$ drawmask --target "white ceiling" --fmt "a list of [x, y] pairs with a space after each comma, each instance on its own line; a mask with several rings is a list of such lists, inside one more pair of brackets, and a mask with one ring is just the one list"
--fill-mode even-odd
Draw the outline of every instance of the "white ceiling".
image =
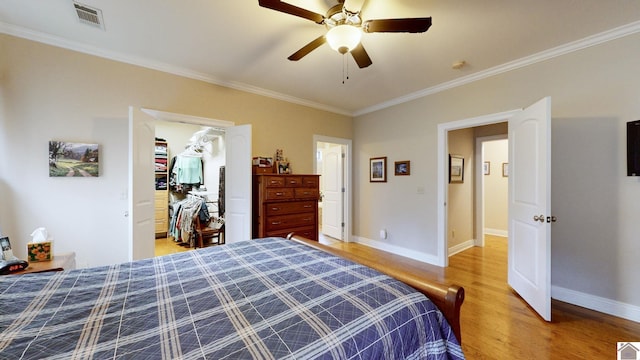
[[[359, 69], [350, 55], [347, 60], [349, 77], [343, 85], [343, 57], [324, 45], [297, 62], [288, 61], [287, 57], [326, 31], [324, 27], [308, 20], [260, 7], [257, 0], [84, 0], [81, 3], [103, 10], [105, 31], [79, 23], [71, 0], [1, 0], [0, 5], [0, 32], [182, 75], [344, 114], [356, 115], [560, 54], [628, 34], [640, 32], [640, 1], [636, 0], [386, 0], [367, 0], [361, 13], [364, 19], [432, 16], [433, 26], [424, 34], [371, 33], [363, 35], [362, 43], [374, 63], [369, 68]], [[288, 0], [289, 3], [323, 14], [337, 0]], [[452, 69], [452, 63], [465, 60], [467, 65], [459, 70]]]

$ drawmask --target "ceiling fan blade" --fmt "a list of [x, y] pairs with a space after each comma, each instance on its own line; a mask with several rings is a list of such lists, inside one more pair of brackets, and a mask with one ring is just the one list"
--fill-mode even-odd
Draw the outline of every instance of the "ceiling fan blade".
[[372, 61], [364, 48], [360, 42], [351, 52], [351, 53], [354, 59], [360, 68], [365, 68], [371, 65]]
[[325, 17], [322, 15], [299, 7], [283, 2], [279, 0], [259, 0], [259, 5], [263, 7], [296, 16], [304, 18], [315, 22], [319, 24], [324, 23]]
[[296, 52], [287, 58], [292, 61], [297, 61], [311, 52], [326, 42], [326, 39], [324, 35], [322, 35], [309, 43]]
[[343, 6], [345, 10], [351, 13], [360, 13], [363, 7], [366, 0], [345, 0]]
[[367, 33], [382, 32], [397, 32], [420, 33], [427, 31], [432, 24], [431, 17], [424, 18], [411, 18], [391, 19], [369, 20], [364, 22], [362, 26], [363, 31]]

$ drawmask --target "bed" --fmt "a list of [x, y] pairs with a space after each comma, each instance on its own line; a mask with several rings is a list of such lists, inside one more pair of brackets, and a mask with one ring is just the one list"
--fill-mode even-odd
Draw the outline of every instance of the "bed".
[[[0, 276], [0, 359], [104, 359], [359, 359], [404, 358], [427, 359], [464, 359], [459, 342], [459, 313], [464, 294], [462, 288], [443, 286], [412, 278], [405, 280], [420, 291], [376, 270], [332, 253], [330, 248], [296, 237], [292, 239], [274, 238], [257, 239], [109, 266], [48, 273]], [[421, 292], [431, 294], [433, 302], [428, 300]]]

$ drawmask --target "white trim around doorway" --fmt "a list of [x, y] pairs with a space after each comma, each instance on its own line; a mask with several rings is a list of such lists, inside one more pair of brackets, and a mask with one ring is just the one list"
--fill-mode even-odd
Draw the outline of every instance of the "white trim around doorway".
[[521, 109], [517, 109], [508, 111], [471, 118], [461, 120], [438, 124], [437, 185], [437, 202], [438, 206], [437, 215], [437, 265], [444, 267], [448, 266], [447, 230], [447, 211], [448, 191], [447, 187], [448, 183], [448, 145], [447, 136], [449, 131], [504, 122], [506, 121], [516, 113], [522, 111]]

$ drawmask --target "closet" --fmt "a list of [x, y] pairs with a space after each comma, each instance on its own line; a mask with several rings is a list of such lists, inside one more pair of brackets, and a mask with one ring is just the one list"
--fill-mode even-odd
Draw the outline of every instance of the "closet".
[[[167, 151], [166, 169], [164, 173], [166, 186], [164, 192], [166, 200], [156, 193], [156, 237], [164, 235], [184, 247], [200, 247], [224, 242], [224, 171], [225, 161], [224, 130], [195, 125], [171, 122], [159, 122], [156, 126], [156, 141], [165, 142]], [[156, 161], [156, 179], [162, 177], [159, 167]], [[156, 180], [156, 188], [158, 193], [158, 184], [163, 181]]]
[[164, 139], [156, 138], [155, 143], [155, 226], [155, 236], [157, 237], [166, 236], [167, 234], [169, 224], [168, 207], [168, 178], [168, 152], [167, 143]]

